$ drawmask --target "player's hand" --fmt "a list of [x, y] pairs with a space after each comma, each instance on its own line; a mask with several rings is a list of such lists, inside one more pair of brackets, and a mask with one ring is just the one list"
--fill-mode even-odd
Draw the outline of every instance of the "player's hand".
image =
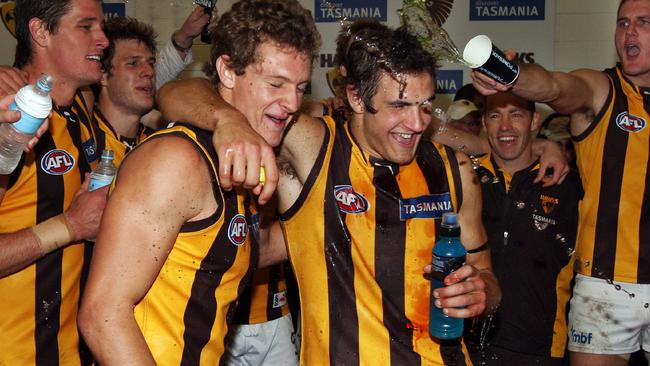
[[536, 183], [541, 181], [544, 187], [551, 186], [557, 184], [561, 184], [569, 173], [570, 168], [565, 156], [562, 151], [560, 145], [552, 141], [540, 139], [542, 140], [535, 140], [533, 144], [535, 153], [538, 153], [540, 161], [540, 168], [537, 176], [534, 182]]
[[[443, 313], [451, 317], [458, 318], [471, 318], [480, 315], [485, 311], [487, 298], [486, 287], [485, 281], [481, 278], [479, 270], [472, 266], [467, 264], [445, 277], [444, 281], [445, 287], [438, 288], [433, 291], [434, 301], [435, 306], [443, 309]], [[431, 273], [431, 265], [427, 265], [424, 269], [425, 273]]]
[[197, 6], [188, 16], [179, 30], [174, 34], [177, 44], [183, 47], [190, 47], [193, 41], [201, 32], [204, 27], [210, 20], [211, 14], [206, 14], [202, 7]]
[[[234, 112], [231, 116], [221, 119], [213, 134], [213, 143], [219, 159], [219, 182], [222, 188], [229, 190], [236, 186], [241, 186], [252, 191], [255, 195], [259, 195], [257, 203], [264, 204], [270, 200], [277, 186], [279, 177], [273, 148], [258, 134], [252, 129], [244, 116]], [[265, 173], [265, 183], [260, 183], [260, 167], [264, 167]]]
[[17, 91], [28, 83], [28, 74], [25, 72], [16, 68], [8, 66], [0, 66], [0, 97], [3, 97], [7, 95], [17, 93]]
[[89, 173], [86, 173], [83, 184], [75, 194], [70, 207], [65, 213], [66, 218], [74, 232], [75, 240], [87, 239], [96, 237], [98, 233], [103, 211], [106, 205], [109, 185], [90, 192], [88, 191], [90, 179]]

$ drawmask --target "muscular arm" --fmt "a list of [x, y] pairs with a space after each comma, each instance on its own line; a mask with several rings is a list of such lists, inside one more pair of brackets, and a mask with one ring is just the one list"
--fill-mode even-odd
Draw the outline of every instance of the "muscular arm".
[[80, 328], [97, 361], [103, 365], [155, 365], [154, 361], [143, 336], [134, 318], [134, 308], [150, 288], [174, 244], [183, 222], [209, 216], [216, 208], [207, 167], [199, 154], [189, 142], [176, 137], [163, 137], [146, 143], [132, 152], [122, 165], [117, 179], [116, 186], [109, 200], [94, 252], [89, 276], [79, 315]]
[[[157, 101], [164, 118], [171, 121], [181, 121], [190, 123], [207, 130], [214, 131], [213, 142], [219, 158], [219, 178], [222, 188], [227, 189], [240, 185], [246, 188], [253, 189], [253, 193], [259, 194], [258, 202], [264, 204], [270, 200], [278, 182], [278, 173], [273, 150], [260, 135], [253, 130], [244, 116], [224, 101], [217, 93], [207, 79], [198, 78], [189, 80], [173, 81], [165, 84], [157, 94]], [[259, 184], [259, 171], [260, 165], [265, 167], [266, 173], [266, 181], [264, 185]]]
[[[475, 253], [468, 252], [465, 265], [448, 276], [444, 280], [446, 287], [434, 290], [434, 295], [450, 317], [467, 318], [480, 315], [486, 311], [490, 314], [497, 308], [501, 298], [501, 292], [497, 280], [492, 271], [490, 255], [489, 250], [482, 250]], [[461, 227], [461, 240], [468, 251], [481, 247], [487, 240], [487, 235], [483, 226], [481, 217], [482, 209], [480, 185], [476, 176], [471, 168], [471, 164], [468, 158], [460, 153], [456, 155], [460, 166], [463, 194], [463, 201], [459, 213], [459, 220]]]

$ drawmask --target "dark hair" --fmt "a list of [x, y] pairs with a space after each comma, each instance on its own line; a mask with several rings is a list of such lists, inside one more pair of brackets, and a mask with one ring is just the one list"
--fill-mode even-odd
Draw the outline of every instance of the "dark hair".
[[528, 100], [515, 94], [510, 91], [506, 92], [500, 92], [496, 94], [488, 96], [483, 96], [485, 107], [482, 111], [484, 115], [487, 115], [488, 111], [487, 105], [487, 101], [489, 97], [503, 93], [512, 95], [524, 102], [526, 110], [527, 110], [531, 112], [531, 114], [536, 112], [536, 105], [535, 101]]
[[14, 66], [19, 68], [23, 67], [31, 62], [33, 57], [33, 51], [31, 41], [31, 34], [29, 28], [29, 21], [33, 18], [38, 18], [43, 21], [48, 32], [53, 34], [57, 32], [61, 18], [70, 11], [71, 6], [71, 0], [16, 0], [15, 10], [14, 10], [16, 33], [17, 42], [15, 55]]
[[343, 85], [353, 86], [357, 91], [367, 110], [372, 113], [377, 112], [372, 105], [372, 99], [377, 92], [377, 88], [383, 71], [387, 73], [397, 80], [398, 74], [413, 74], [426, 73], [435, 79], [435, 72], [438, 66], [436, 58], [423, 49], [418, 40], [403, 27], [392, 29], [374, 20], [357, 20], [342, 30], [337, 40], [337, 49], [335, 59], [338, 66], [343, 68], [342, 73]]
[[156, 46], [155, 39], [157, 35], [153, 28], [148, 24], [141, 22], [134, 18], [128, 17], [113, 17], [106, 21], [104, 28], [104, 32], [109, 41], [109, 45], [104, 51], [104, 56], [102, 62], [103, 71], [111, 75], [112, 67], [112, 60], [115, 53], [115, 42], [122, 40], [135, 40], [144, 44], [154, 56], [156, 53]]
[[207, 75], [211, 77], [216, 86], [219, 82], [218, 75], [215, 70], [215, 62], [221, 56], [226, 54], [229, 58], [229, 66], [233, 68], [237, 75], [242, 75], [247, 66], [257, 61], [257, 50], [259, 45], [267, 41], [273, 42], [280, 47], [289, 47], [307, 55], [313, 60], [317, 57], [321, 42], [320, 35], [316, 28], [311, 12], [302, 7], [296, 0], [241, 0], [233, 5], [230, 11], [223, 14], [211, 28], [212, 45], [210, 63], [203, 68]]
[[476, 96], [480, 94], [479, 93], [475, 88], [472, 83], [468, 83], [468, 84], [463, 85], [456, 93], [453, 99], [455, 101], [462, 99], [473, 101]]

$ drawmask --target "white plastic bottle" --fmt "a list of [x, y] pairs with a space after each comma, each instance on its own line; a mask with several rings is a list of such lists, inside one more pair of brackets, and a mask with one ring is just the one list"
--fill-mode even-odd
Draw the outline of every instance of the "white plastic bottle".
[[116, 174], [117, 169], [113, 162], [114, 158], [114, 154], [112, 150], [105, 149], [102, 153], [101, 160], [97, 167], [91, 172], [90, 176], [89, 191], [93, 191], [100, 188], [111, 184]]
[[14, 123], [0, 123], [0, 174], [10, 174], [16, 167], [22, 155], [23, 149], [41, 125], [52, 109], [52, 101], [50, 93], [52, 91], [54, 80], [52, 76], [46, 74], [42, 74], [35, 85], [28, 85], [20, 89], [16, 95], [13, 103], [11, 104], [10, 109], [20, 111], [21, 115], [20, 120]]

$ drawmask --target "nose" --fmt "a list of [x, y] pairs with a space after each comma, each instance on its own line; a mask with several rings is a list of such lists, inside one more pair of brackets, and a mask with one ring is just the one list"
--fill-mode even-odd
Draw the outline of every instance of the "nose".
[[414, 106], [410, 108], [410, 112], [406, 117], [406, 121], [405, 126], [415, 133], [419, 133], [424, 131], [430, 121], [431, 117], [425, 113], [423, 111], [419, 106]]
[[509, 117], [507, 116], [503, 116], [500, 121], [499, 125], [499, 129], [502, 130], [508, 130], [512, 129], [512, 123]]
[[284, 95], [281, 101], [281, 105], [287, 112], [292, 113], [296, 112], [299, 108], [302, 101], [302, 94], [295, 88], [287, 88], [288, 90]]
[[152, 78], [155, 74], [155, 69], [154, 65], [148, 62], [143, 62], [142, 70], [141, 72], [143, 77], [150, 78]]
[[96, 33], [96, 38], [95, 43], [96, 47], [102, 50], [103, 50], [108, 47], [109, 41], [102, 29], [100, 28]]

